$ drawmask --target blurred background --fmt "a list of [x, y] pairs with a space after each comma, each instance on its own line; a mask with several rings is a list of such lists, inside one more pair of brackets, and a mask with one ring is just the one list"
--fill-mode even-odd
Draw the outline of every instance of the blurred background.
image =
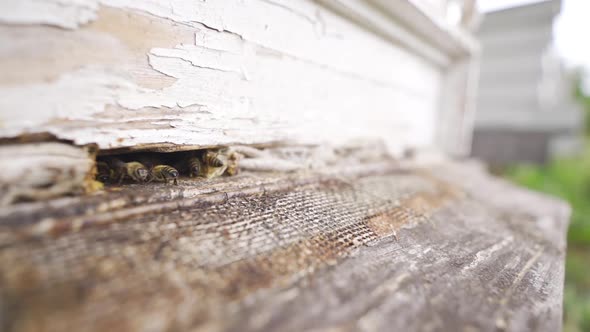
[[588, 37], [590, 30], [590, 1], [582, 0], [478, 0], [479, 15], [473, 19], [474, 28], [482, 46], [480, 77], [472, 152], [472, 156], [486, 161], [494, 172], [524, 186], [563, 198], [571, 204], [573, 211], [568, 236], [564, 313], [564, 331], [590, 331], [590, 100], [590, 45]]

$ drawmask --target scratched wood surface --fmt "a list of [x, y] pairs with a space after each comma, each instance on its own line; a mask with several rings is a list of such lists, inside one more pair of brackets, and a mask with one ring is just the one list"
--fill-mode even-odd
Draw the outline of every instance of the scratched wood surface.
[[132, 186], [86, 197], [16, 205], [0, 209], [0, 326], [3, 331], [169, 331], [192, 330], [217, 331], [299, 331], [303, 330], [380, 331], [558, 331], [561, 326], [565, 238], [569, 211], [566, 204], [492, 178], [476, 166], [449, 162], [418, 168], [388, 161], [367, 163], [361, 167], [334, 167], [331, 172], [265, 173], [246, 173], [230, 180], [220, 179], [209, 182], [182, 180], [179, 186]]

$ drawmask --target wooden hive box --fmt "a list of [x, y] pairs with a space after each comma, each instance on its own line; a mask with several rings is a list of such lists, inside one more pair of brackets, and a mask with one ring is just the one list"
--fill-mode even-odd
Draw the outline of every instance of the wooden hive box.
[[[0, 329], [8, 331], [30, 331], [339, 330], [555, 330], [560, 328], [565, 236], [569, 211], [564, 203], [519, 189], [485, 174], [477, 163], [451, 161], [447, 156], [463, 156], [470, 150], [478, 45], [464, 27], [474, 2], [464, 1], [462, 24], [449, 24], [445, 2], [418, 0], [317, 1], [247, 0], [190, 1], [112, 0], [23, 0], [0, 2], [0, 193]], [[96, 158], [134, 158], [150, 153], [161, 158], [182, 158], [188, 153], [223, 147], [241, 152], [240, 175], [210, 179], [181, 177], [177, 186], [160, 183], [110, 185], [101, 190], [95, 180]]]

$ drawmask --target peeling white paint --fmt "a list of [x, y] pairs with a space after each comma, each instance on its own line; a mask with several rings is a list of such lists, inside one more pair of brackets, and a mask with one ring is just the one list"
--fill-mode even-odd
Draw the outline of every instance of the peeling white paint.
[[68, 29], [74, 29], [95, 19], [98, 6], [97, 2], [92, 0], [0, 0], [0, 23], [23, 25], [32, 24], [42, 24], [55, 26]]
[[[370, 32], [310, 1], [247, 0], [193, 1], [99, 0], [99, 4], [149, 15], [155, 20], [168, 20], [172, 30], [175, 23], [194, 29], [194, 44], [179, 44], [172, 48], [155, 46], [146, 55], [153, 70], [177, 80], [163, 89], [148, 89], [139, 85], [128, 71], [137, 69], [128, 63], [101, 65], [86, 65], [73, 71], [63, 72], [55, 81], [0, 87], [0, 136], [13, 136], [25, 132], [49, 132], [79, 144], [96, 143], [103, 149], [145, 144], [169, 143], [195, 145], [208, 145], [238, 143], [262, 143], [288, 139], [306, 143], [339, 142], [359, 137], [384, 139], [392, 152], [400, 152], [403, 148], [433, 145], [442, 75], [437, 66]], [[0, 14], [0, 22], [15, 24], [46, 24], [85, 31], [83, 25], [97, 17], [97, 1], [72, 0], [42, 2], [22, 0], [18, 11], [28, 15]], [[62, 6], [63, 10], [44, 10], [49, 5]], [[6, 10], [11, 5], [1, 2]]]
[[121, 76], [122, 73], [107, 72], [105, 68], [85, 68], [78, 71], [63, 74], [58, 80], [54, 82], [5, 87], [0, 90], [0, 107], [2, 118], [0, 118], [3, 125], [1, 130], [2, 136], [13, 136], [22, 131], [34, 131], [38, 125], [56, 119], [94, 120], [92, 115], [102, 111], [107, 104], [117, 104], [117, 96], [127, 91], [137, 91], [137, 87], [128, 80]]

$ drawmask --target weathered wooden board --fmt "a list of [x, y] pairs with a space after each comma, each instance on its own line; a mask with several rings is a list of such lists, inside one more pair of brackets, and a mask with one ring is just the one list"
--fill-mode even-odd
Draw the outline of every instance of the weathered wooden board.
[[180, 186], [133, 186], [97, 195], [12, 206], [0, 210], [0, 325], [4, 331], [160, 331], [185, 330], [234, 331], [272, 330], [277, 331], [323, 330], [472, 331], [556, 331], [560, 329], [564, 263], [565, 235], [569, 211], [566, 204], [491, 178], [475, 166], [445, 163], [420, 168], [383, 161], [352, 166], [345, 164], [321, 172], [277, 173], [244, 173], [231, 181], [220, 179], [210, 182], [181, 181]]
[[75, 147], [69, 144], [44, 142], [46, 143], [31, 143], [3, 145], [0, 149], [0, 195], [0, 206], [23, 200], [42, 200], [52, 198], [66, 194], [82, 194], [90, 190], [89, 186], [94, 176], [94, 159], [95, 149]]
[[[420, 12], [419, 8], [400, 0], [403, 10], [391, 15], [380, 3], [347, 4], [341, 1], [224, 0], [212, 1], [88, 0], [0, 1], [0, 119], [0, 138], [46, 132], [79, 145], [95, 143], [102, 149], [194, 146], [201, 147], [235, 144], [257, 144], [288, 140], [310, 143], [342, 142], [355, 138], [383, 138], [392, 153], [400, 153], [406, 148], [435, 146], [441, 137], [435, 138], [438, 124], [445, 121], [461, 132], [466, 123], [439, 116], [441, 89], [446, 71], [458, 60], [468, 59], [473, 46], [469, 37]], [[462, 91], [450, 91], [444, 96], [464, 100]], [[399, 16], [410, 15], [404, 21]]]

